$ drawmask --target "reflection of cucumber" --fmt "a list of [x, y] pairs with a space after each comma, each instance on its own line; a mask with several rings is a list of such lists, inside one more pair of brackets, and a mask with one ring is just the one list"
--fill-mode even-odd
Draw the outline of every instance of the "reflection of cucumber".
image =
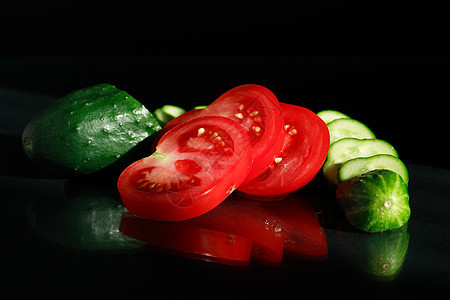
[[330, 144], [331, 144], [341, 139], [346, 138], [371, 139], [374, 139], [375, 137], [374, 133], [364, 124], [356, 120], [347, 118], [337, 119], [327, 124], [330, 134]]
[[334, 110], [324, 110], [317, 113], [317, 115], [327, 124], [337, 119], [348, 118], [349, 118], [348, 116], [338, 111]]
[[401, 160], [394, 156], [385, 154], [377, 155], [365, 158], [357, 158], [346, 161], [348, 162], [343, 163], [339, 170], [338, 177], [339, 182], [342, 182], [356, 176], [359, 176], [370, 171], [378, 169], [387, 169], [395, 172], [400, 175], [405, 183], [408, 184], [409, 179], [408, 172], [406, 167]]
[[392, 281], [397, 277], [401, 270], [407, 255], [410, 236], [407, 230], [407, 224], [398, 229], [382, 233], [366, 234], [358, 232], [347, 232], [343, 231], [339, 232], [338, 237], [340, 246], [339, 249], [359, 270], [363, 271], [366, 276], [373, 280], [380, 281]]
[[342, 208], [348, 221], [355, 227], [361, 230], [369, 232], [380, 232], [395, 229], [401, 227], [408, 221], [410, 216], [409, 197], [407, 187], [400, 175], [389, 170], [376, 170], [354, 177], [340, 184], [336, 192], [337, 199], [339, 204]]
[[339, 167], [345, 162], [351, 159], [359, 157], [367, 157], [379, 154], [389, 154], [397, 157], [398, 155], [393, 146], [383, 140], [375, 139], [362, 140], [353, 138], [345, 138], [347, 139], [342, 139], [332, 144], [329, 149], [328, 156], [324, 165], [323, 171], [328, 181], [336, 185], [338, 184], [337, 176]]
[[82, 181], [70, 180], [65, 183], [66, 196], [59, 199], [38, 199], [30, 204], [28, 213], [31, 227], [42, 237], [55, 243], [73, 249], [94, 251], [101, 250], [116, 251], [137, 249], [142, 247], [144, 243], [126, 236], [119, 231], [119, 227], [122, 215], [126, 211], [115, 188], [115, 184], [103, 186], [97, 182], [93, 184]]

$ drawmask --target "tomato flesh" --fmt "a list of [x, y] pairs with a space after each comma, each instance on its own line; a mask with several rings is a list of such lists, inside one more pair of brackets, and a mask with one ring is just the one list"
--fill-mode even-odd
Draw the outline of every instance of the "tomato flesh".
[[238, 123], [247, 131], [253, 150], [253, 163], [252, 168], [244, 182], [248, 182], [255, 178], [267, 168], [272, 163], [275, 156], [279, 153], [282, 148], [284, 139], [284, 121], [279, 103], [275, 95], [268, 89], [262, 86], [253, 84], [249, 84], [236, 87], [226, 92], [204, 109], [194, 110], [188, 112], [170, 121], [163, 129], [159, 136], [160, 137], [172, 128], [193, 118], [201, 116], [221, 116], [229, 118]]
[[273, 160], [271, 164], [255, 179], [240, 186], [238, 190], [253, 198], [269, 198], [278, 199], [301, 188], [311, 181], [318, 172], [323, 164], [326, 158], [329, 146], [329, 135], [327, 126], [316, 114], [305, 108], [298, 106], [280, 103], [285, 123], [284, 129], [285, 131], [283, 148]]
[[198, 216], [214, 208], [226, 198], [246, 177], [252, 165], [252, 148], [246, 131], [237, 123], [227, 118], [216, 116], [208, 116], [193, 119], [179, 126], [173, 128], [159, 140], [156, 151], [150, 156], [142, 159], [132, 164], [123, 171], [118, 180], [118, 189], [125, 207], [133, 214], [141, 218], [159, 221], [180, 221]]

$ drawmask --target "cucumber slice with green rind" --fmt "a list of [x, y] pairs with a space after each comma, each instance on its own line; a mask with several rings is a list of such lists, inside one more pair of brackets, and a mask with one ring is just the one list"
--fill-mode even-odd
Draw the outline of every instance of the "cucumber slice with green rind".
[[317, 115], [327, 124], [337, 119], [347, 118], [351, 118], [350, 117], [338, 111], [334, 110], [324, 110], [317, 113]]
[[163, 112], [175, 118], [186, 112], [186, 110], [178, 106], [172, 105], [165, 105], [161, 108]]
[[328, 155], [323, 168], [323, 172], [329, 182], [335, 185], [338, 185], [338, 170], [341, 165], [347, 161], [359, 157], [368, 157], [380, 154], [388, 154], [397, 157], [399, 156], [393, 146], [384, 140], [376, 139], [368, 139], [364, 140], [353, 138], [345, 138], [334, 143], [329, 147]]
[[337, 119], [327, 124], [330, 134], [330, 144], [331, 144], [341, 139], [346, 138], [371, 139], [375, 139], [374, 133], [364, 124], [356, 120], [352, 119], [345, 118], [343, 119]]
[[348, 180], [353, 177], [359, 176], [370, 171], [381, 169], [385, 169], [390, 170], [400, 175], [405, 183], [408, 184], [409, 180], [409, 177], [407, 169], [403, 162], [398, 158], [394, 156], [385, 154], [382, 154], [364, 158], [357, 158], [349, 160], [342, 164], [339, 170], [338, 175], [338, 181], [341, 182]]
[[409, 203], [409, 196], [407, 186], [400, 175], [389, 170], [375, 170], [359, 176], [354, 177], [340, 184], [336, 192], [337, 201], [343, 210], [347, 219], [354, 227], [367, 232], [382, 232], [398, 228], [404, 225], [409, 219], [411, 213]]
[[156, 109], [153, 114], [157, 119], [159, 123], [163, 126], [165, 125], [173, 119], [185, 113], [187, 111], [186, 110], [180, 107], [172, 105], [165, 105], [160, 108]]

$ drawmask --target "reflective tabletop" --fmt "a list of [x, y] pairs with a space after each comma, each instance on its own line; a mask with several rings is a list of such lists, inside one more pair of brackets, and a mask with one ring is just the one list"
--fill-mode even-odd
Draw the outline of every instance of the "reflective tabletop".
[[8, 278], [4, 283], [6, 288], [19, 281], [27, 286], [27, 290], [45, 295], [68, 291], [77, 295], [88, 293], [108, 295], [163, 292], [167, 295], [232, 295], [236, 293], [258, 295], [283, 295], [324, 294], [328, 293], [377, 296], [397, 293], [411, 295], [418, 291], [441, 292], [448, 290], [450, 264], [449, 253], [449, 231], [447, 219], [450, 171], [413, 164], [407, 164], [411, 174], [410, 189], [411, 219], [406, 225], [395, 231], [371, 234], [360, 232], [351, 227], [336, 203], [333, 191], [326, 187], [319, 176], [303, 189], [278, 202], [260, 202], [247, 200], [236, 193], [211, 212], [192, 220], [175, 223], [154, 222], [137, 218], [127, 212], [121, 203], [116, 190], [114, 180], [85, 179], [31, 178], [15, 176], [2, 176], [0, 181], [3, 202], [1, 222], [4, 234], [3, 250]]

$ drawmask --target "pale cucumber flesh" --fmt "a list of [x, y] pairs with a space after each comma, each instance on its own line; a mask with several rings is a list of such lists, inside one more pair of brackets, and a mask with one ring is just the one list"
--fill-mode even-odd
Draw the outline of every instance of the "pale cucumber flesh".
[[387, 154], [399, 157], [394, 147], [385, 141], [378, 139], [373, 139], [363, 140], [352, 138], [345, 138], [336, 142], [331, 145], [323, 168], [323, 172], [329, 182], [335, 185], [338, 185], [338, 170], [341, 165], [347, 161], [359, 157], [368, 157], [380, 154]]
[[348, 118], [350, 117], [338, 111], [334, 110], [324, 110], [317, 113], [317, 115], [327, 124], [337, 119]]
[[357, 158], [346, 161], [348, 162], [343, 163], [339, 170], [338, 177], [338, 182], [343, 182], [353, 177], [359, 176], [370, 171], [383, 169], [392, 171], [400, 175], [405, 183], [408, 184], [409, 180], [408, 172], [406, 167], [400, 159], [394, 156], [385, 154], [377, 155], [365, 158]]
[[330, 144], [331, 144], [341, 139], [346, 138], [371, 139], [374, 139], [375, 137], [374, 133], [364, 124], [356, 120], [347, 118], [337, 119], [327, 124], [330, 134]]

